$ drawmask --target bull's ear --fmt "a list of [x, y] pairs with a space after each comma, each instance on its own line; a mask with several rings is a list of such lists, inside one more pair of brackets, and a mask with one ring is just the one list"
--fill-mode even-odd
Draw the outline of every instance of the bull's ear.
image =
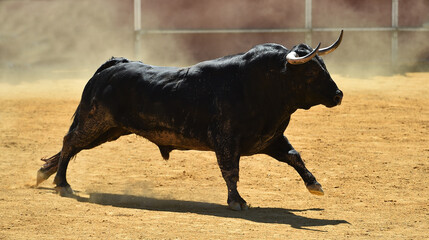
[[340, 36], [338, 38], [333, 44], [328, 47], [320, 49], [318, 53], [319, 56], [325, 55], [330, 53], [334, 51], [341, 43], [343, 35], [343, 30], [341, 30]]
[[297, 56], [299, 55], [294, 51], [293, 51], [287, 54], [286, 59], [288, 63], [296, 65], [299, 64], [303, 64], [309, 61], [318, 53], [321, 43], [320, 42], [314, 50], [305, 56], [301, 57]]

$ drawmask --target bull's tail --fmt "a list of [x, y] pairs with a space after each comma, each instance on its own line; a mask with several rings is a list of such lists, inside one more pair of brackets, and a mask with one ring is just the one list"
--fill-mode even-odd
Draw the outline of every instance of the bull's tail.
[[[40, 160], [45, 162], [42, 166], [38, 171], [37, 173], [37, 177], [36, 186], [48, 179], [50, 176], [57, 172], [60, 159], [61, 155], [61, 151], [59, 152], [53, 156], [48, 158], [43, 158]], [[73, 121], [70, 127], [69, 132], [70, 133], [71, 131], [77, 127], [79, 119], [80, 109], [81, 104], [79, 104], [74, 114], [73, 115]]]
[[[38, 170], [37, 175], [37, 179], [36, 186], [48, 179], [51, 175], [57, 172], [59, 162], [61, 154], [61, 151], [59, 152], [53, 156], [48, 158], [42, 158], [41, 160], [45, 162], [42, 167]], [[77, 108], [72, 117], [73, 121], [69, 129], [69, 133], [70, 132], [77, 127], [79, 119], [81, 102]]]
[[[42, 167], [38, 170], [37, 175], [37, 179], [36, 186], [48, 179], [51, 175], [57, 172], [59, 162], [61, 154], [61, 151], [59, 152], [53, 156], [48, 158], [43, 158], [40, 160], [45, 162]], [[81, 103], [80, 103], [77, 108], [74, 114], [73, 115], [73, 121], [70, 127], [69, 132], [69, 133], [74, 129], [77, 127], [79, 121], [80, 109]]]

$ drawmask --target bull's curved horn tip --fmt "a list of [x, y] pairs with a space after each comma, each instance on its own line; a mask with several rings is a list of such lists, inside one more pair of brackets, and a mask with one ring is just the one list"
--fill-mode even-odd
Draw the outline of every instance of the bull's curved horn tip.
[[344, 30], [341, 30], [340, 35], [336, 41], [331, 45], [325, 48], [323, 48], [319, 50], [318, 55], [320, 56], [328, 54], [332, 52], [341, 44]]

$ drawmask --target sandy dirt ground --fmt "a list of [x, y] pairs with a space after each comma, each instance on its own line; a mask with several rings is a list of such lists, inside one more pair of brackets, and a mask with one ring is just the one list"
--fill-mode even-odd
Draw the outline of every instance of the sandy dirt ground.
[[289, 166], [263, 155], [241, 158], [239, 191], [251, 206], [248, 211], [236, 212], [226, 209], [227, 191], [213, 152], [173, 151], [170, 160], [164, 161], [155, 145], [142, 138], [131, 135], [78, 154], [76, 159], [71, 161], [68, 170], [68, 180], [78, 195], [77, 199], [61, 197], [53, 190], [53, 177], [35, 189], [36, 173], [42, 164], [39, 158], [52, 156], [59, 151], [86, 80], [80, 79], [65, 79], [12, 85], [0, 82], [0, 239], [299, 239], [429, 239], [429, 73], [410, 73], [403, 75], [358, 79], [333, 76], [345, 95], [342, 106], [329, 109], [319, 105], [307, 111], [299, 110], [293, 116], [286, 134], [293, 145], [300, 152], [308, 167], [324, 187], [325, 197], [311, 195], [296, 172]]

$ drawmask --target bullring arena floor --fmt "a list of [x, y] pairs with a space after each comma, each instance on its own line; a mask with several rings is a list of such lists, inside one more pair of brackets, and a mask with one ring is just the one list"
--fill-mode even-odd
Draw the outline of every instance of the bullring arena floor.
[[75, 199], [59, 197], [53, 189], [52, 178], [35, 189], [36, 173], [42, 163], [39, 159], [56, 153], [61, 149], [62, 138], [66, 132], [86, 81], [81, 79], [66, 79], [15, 84], [0, 83], [0, 239], [208, 239], [342, 239], [346, 238], [377, 239], [429, 239], [429, 73], [410, 73], [403, 75], [362, 79], [333, 76], [345, 95], [342, 106], [330, 109], [320, 106], [305, 111], [301, 110], [295, 113], [286, 134], [324, 188], [326, 196], [320, 197], [310, 195], [296, 172], [290, 167], [263, 155], [241, 158], [239, 191], [251, 206], [250, 211], [234, 212], [226, 208], [227, 192], [213, 153], [192, 151], [184, 152], [174, 151], [168, 161], [162, 160], [157, 147], [146, 140], [132, 135], [79, 154], [69, 165], [68, 180], [79, 196]]

